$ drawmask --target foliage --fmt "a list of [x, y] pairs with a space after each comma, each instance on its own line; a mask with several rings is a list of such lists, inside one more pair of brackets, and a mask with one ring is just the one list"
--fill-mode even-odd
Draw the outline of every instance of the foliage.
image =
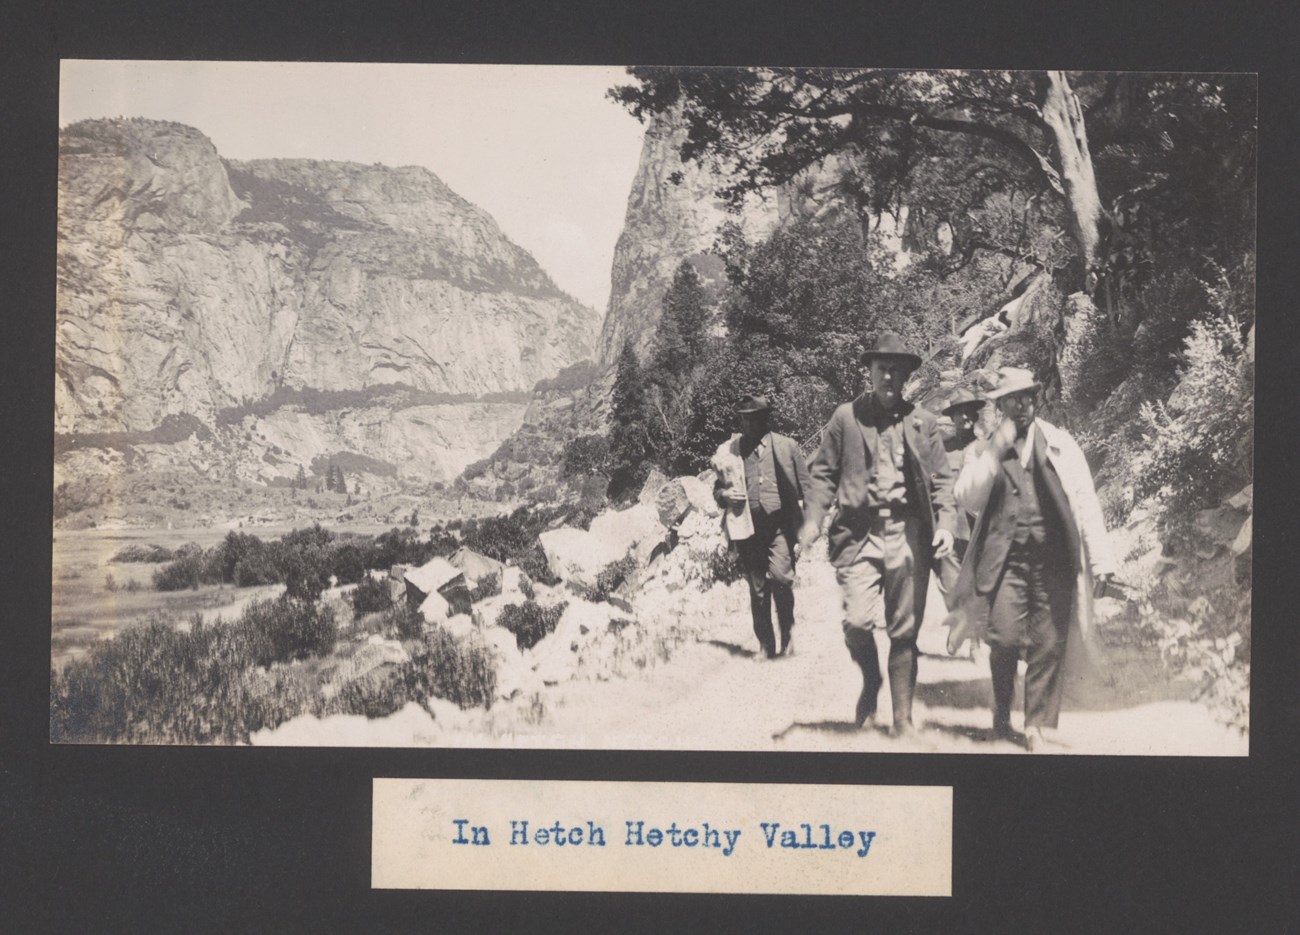
[[540, 543], [533, 546], [515, 558], [515, 565], [534, 582], [549, 586], [559, 584], [561, 579], [552, 571]]
[[50, 723], [53, 742], [128, 742], [181, 743], [246, 742], [252, 731], [274, 726], [308, 708], [307, 695], [281, 672], [263, 676], [273, 684], [270, 691], [260, 690], [249, 669], [330, 651], [337, 633], [332, 610], [283, 598], [251, 603], [238, 620], [182, 631], [161, 615], [92, 646], [85, 655], [69, 662], [61, 672], [52, 673]]
[[564, 476], [569, 479], [605, 473], [610, 452], [609, 439], [602, 435], [582, 435], [569, 440], [562, 449], [561, 468]]
[[124, 547], [113, 556], [109, 561], [119, 563], [154, 563], [171, 561], [174, 557], [173, 551], [160, 545], [133, 545]]
[[515, 635], [519, 650], [529, 649], [554, 630], [568, 604], [564, 603], [545, 607], [531, 600], [527, 600], [522, 604], [508, 604], [500, 612], [496, 624], [505, 628]]
[[730, 545], [716, 548], [709, 557], [709, 579], [706, 585], [717, 584], [727, 585], [743, 578], [745, 573], [743, 564], [740, 559], [738, 552]]
[[364, 614], [385, 611], [393, 605], [390, 589], [387, 581], [366, 575], [352, 592], [349, 599], [353, 609], [354, 618], [360, 617]]
[[451, 701], [462, 708], [490, 707], [496, 688], [496, 673], [491, 651], [477, 635], [458, 640], [440, 626], [425, 632], [422, 644], [414, 651], [410, 662], [402, 666], [401, 675], [408, 697], [421, 702], [430, 695]]
[[650, 441], [646, 428], [647, 401], [645, 380], [637, 354], [630, 340], [624, 344], [617, 362], [611, 405], [609, 448], [610, 481], [608, 491], [611, 499], [625, 498], [639, 488], [649, 470], [648, 456]]
[[394, 632], [398, 639], [404, 640], [413, 640], [421, 638], [425, 630], [425, 620], [419, 609], [404, 601], [392, 607], [386, 615], [385, 621], [386, 625], [391, 624]]
[[1236, 321], [1230, 317], [1194, 323], [1186, 343], [1185, 364], [1175, 395], [1169, 403], [1145, 403], [1140, 411], [1148, 444], [1135, 455], [1129, 467], [1134, 502], [1150, 500], [1161, 536], [1166, 542], [1184, 537], [1196, 511], [1214, 505], [1226, 495], [1250, 481], [1252, 470], [1253, 387], [1245, 372], [1242, 341]]
[[594, 586], [579, 589], [586, 599], [595, 602], [607, 601], [638, 567], [635, 557], [629, 554], [623, 558], [607, 564], [598, 573]]
[[489, 597], [499, 595], [502, 591], [501, 574], [494, 572], [483, 576], [469, 592], [471, 602], [476, 603]]
[[564, 368], [552, 378], [539, 381], [534, 387], [534, 394], [557, 393], [572, 393], [586, 388], [601, 372], [598, 364], [587, 359]]

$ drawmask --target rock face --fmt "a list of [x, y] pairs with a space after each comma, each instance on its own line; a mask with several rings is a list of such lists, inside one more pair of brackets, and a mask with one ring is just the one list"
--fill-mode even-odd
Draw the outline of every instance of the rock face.
[[[193, 416], [210, 428], [234, 429], [238, 437], [268, 435], [287, 455], [285, 473], [321, 453], [357, 451], [429, 479], [446, 479], [491, 451], [521, 422], [534, 383], [594, 354], [598, 315], [558, 290], [529, 254], [506, 238], [491, 217], [459, 196], [428, 170], [300, 160], [224, 161], [200, 131], [173, 123], [119, 118], [70, 125], [61, 135], [56, 370], [56, 431], [63, 434], [149, 432], [170, 416]], [[249, 478], [279, 473], [255, 452], [234, 458]], [[460, 420], [447, 411], [467, 404], [511, 407], [486, 419], [481, 409]], [[373, 390], [396, 384], [406, 392], [375, 403]], [[218, 432], [214, 443], [224, 451], [233, 440]]]
[[[625, 341], [630, 340], [643, 360], [653, 338], [655, 325], [660, 317], [662, 298], [682, 260], [690, 261], [706, 281], [719, 279], [722, 271], [720, 260], [708, 254], [717, 239], [719, 226], [728, 221], [739, 223], [747, 236], [757, 240], [771, 233], [780, 220], [780, 208], [776, 197], [751, 202], [739, 216], [729, 214], [714, 195], [721, 179], [704, 166], [680, 161], [680, 148], [685, 139], [685, 129], [670, 116], [652, 118], [647, 127], [639, 166], [631, 187], [623, 230], [617, 243], [612, 267], [610, 303], [599, 342], [599, 359], [606, 366], [614, 365]], [[681, 182], [672, 181], [678, 173]]]

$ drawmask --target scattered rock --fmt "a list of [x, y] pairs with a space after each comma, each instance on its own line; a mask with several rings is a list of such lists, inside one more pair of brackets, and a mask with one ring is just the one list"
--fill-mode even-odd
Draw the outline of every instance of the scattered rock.
[[669, 481], [668, 477], [656, 467], [652, 467], [642, 486], [638, 499], [638, 504], [653, 505], [661, 488]]
[[[660, 524], [665, 528], [675, 526], [693, 507], [693, 502], [685, 489], [681, 477], [664, 483], [660, 488], [654, 502]], [[695, 478], [688, 478], [696, 483]]]

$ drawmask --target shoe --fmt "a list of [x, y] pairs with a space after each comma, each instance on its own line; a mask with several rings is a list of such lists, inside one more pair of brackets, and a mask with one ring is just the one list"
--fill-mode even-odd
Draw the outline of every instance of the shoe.
[[1017, 734], [1012, 728], [1009, 720], [1003, 721], [995, 719], [993, 726], [993, 735], [995, 739], [1002, 740], [1017, 740]]
[[791, 637], [787, 636], [784, 640], [783, 645], [778, 655], [784, 657], [793, 656], [794, 654], [793, 642]]
[[892, 724], [889, 734], [892, 739], [911, 739], [916, 737], [918, 732], [914, 725], [909, 721]]
[[1026, 728], [1025, 739], [1025, 748], [1029, 753], [1041, 752], [1045, 744], [1045, 739], [1041, 728], [1038, 727]]

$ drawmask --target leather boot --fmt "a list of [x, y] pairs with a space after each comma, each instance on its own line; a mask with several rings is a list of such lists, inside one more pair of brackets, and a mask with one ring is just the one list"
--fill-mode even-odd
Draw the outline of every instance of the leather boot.
[[875, 641], [870, 631], [852, 631], [846, 637], [851, 657], [861, 670], [863, 675], [863, 686], [855, 710], [855, 724], [860, 728], [874, 722], [877, 706], [878, 693], [883, 683]]
[[918, 652], [915, 642], [911, 640], [897, 640], [891, 642], [888, 666], [891, 697], [893, 706], [893, 733], [897, 736], [913, 732], [912, 715], [913, 699], [918, 668]]

